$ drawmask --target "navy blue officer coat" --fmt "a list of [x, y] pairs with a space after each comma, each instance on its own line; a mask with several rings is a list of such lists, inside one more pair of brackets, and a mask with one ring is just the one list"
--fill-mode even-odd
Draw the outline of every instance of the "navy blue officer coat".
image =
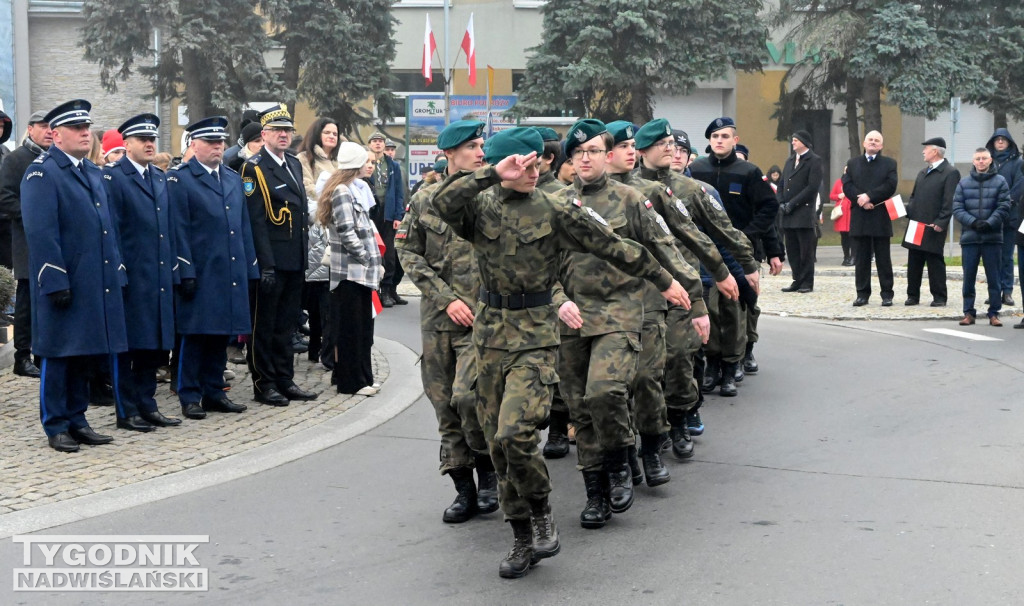
[[196, 158], [166, 174], [180, 280], [196, 279], [196, 295], [190, 302], [176, 296], [177, 331], [183, 334], [214, 334], [233, 335], [248, 334], [252, 331], [248, 294], [248, 280], [260, 278], [248, 212], [239, 175], [223, 164], [219, 168], [221, 183], [217, 181]]
[[174, 346], [174, 311], [173, 292], [176, 258], [166, 183], [164, 172], [151, 163], [148, 168], [151, 184], [146, 182], [128, 157], [124, 156], [119, 161], [103, 168], [103, 176], [121, 254], [128, 278], [124, 303], [129, 349], [170, 351]]
[[[89, 160], [82, 160], [82, 171], [76, 169], [69, 156], [54, 146], [31, 163], [23, 176], [21, 188], [21, 209], [29, 252], [32, 310], [32, 352], [42, 357], [61, 357], [126, 352], [127, 342], [122, 289], [128, 281], [117, 245], [101, 170]], [[68, 289], [72, 292], [72, 301], [68, 309], [57, 309], [47, 295]]]

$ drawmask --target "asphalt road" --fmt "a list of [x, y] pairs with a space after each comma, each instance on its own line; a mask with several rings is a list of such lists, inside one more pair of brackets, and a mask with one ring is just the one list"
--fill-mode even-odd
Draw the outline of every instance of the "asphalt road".
[[[1020, 401], [1023, 331], [979, 325], [963, 331], [950, 322], [828, 322], [762, 317], [757, 352], [763, 371], [741, 383], [739, 398], [709, 397], [703, 414], [707, 428], [694, 459], [684, 463], [668, 458], [673, 481], [654, 490], [641, 486], [635, 505], [602, 530], [582, 530], [576, 520], [584, 502], [582, 482], [571, 458], [552, 462], [553, 504], [563, 550], [517, 582], [499, 579], [496, 567], [511, 543], [511, 532], [496, 513], [459, 526], [442, 524], [441, 512], [454, 495], [449, 481], [436, 474], [438, 443], [433, 412], [425, 399], [368, 433], [292, 463], [225, 484], [47, 531], [51, 534], [210, 534], [211, 543], [195, 553], [211, 570], [208, 594], [11, 594], [9, 581], [0, 580], [0, 604], [138, 603], [183, 604], [1019, 604], [1024, 554], [1023, 406]], [[378, 323], [378, 334], [419, 348], [416, 305], [389, 311]], [[0, 552], [3, 571], [20, 565], [20, 550], [8, 540]], [[936, 328], [1001, 340], [980, 341], [926, 331]]]

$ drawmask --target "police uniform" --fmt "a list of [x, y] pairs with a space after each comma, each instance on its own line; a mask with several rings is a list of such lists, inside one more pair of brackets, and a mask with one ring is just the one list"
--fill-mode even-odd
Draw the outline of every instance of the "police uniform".
[[[175, 311], [178, 331], [182, 336], [178, 364], [178, 395], [185, 417], [203, 419], [208, 411], [241, 412], [247, 407], [229, 401], [222, 389], [223, 373], [226, 366], [226, 347], [230, 337], [247, 332], [250, 328], [248, 282], [260, 278], [245, 199], [239, 175], [223, 165], [207, 167], [194, 157], [167, 175], [180, 285], [175, 297]], [[227, 118], [213, 117], [195, 122], [186, 128], [193, 140], [227, 140]]]
[[[395, 243], [402, 265], [423, 296], [420, 311], [423, 351], [421, 373], [424, 390], [434, 407], [441, 439], [441, 473], [451, 476], [459, 495], [442, 517], [447, 522], [464, 522], [477, 512], [488, 513], [497, 510], [497, 480], [480, 424], [476, 406], [476, 353], [472, 345], [472, 329], [455, 323], [445, 311], [451, 303], [460, 300], [472, 310], [476, 307], [480, 284], [472, 247], [467, 241], [453, 234], [451, 228], [443, 222], [428, 202], [439, 182], [421, 188], [412, 198], [395, 237]], [[480, 139], [484, 124], [477, 121], [457, 121], [445, 128], [438, 138], [438, 148], [443, 151], [456, 148], [469, 141]], [[479, 486], [473, 486], [473, 467], [477, 469]]]
[[[164, 172], [154, 164], [139, 165], [126, 155], [102, 170], [110, 206], [110, 210], [129, 282], [123, 292], [129, 352], [119, 357], [115, 377], [115, 394], [118, 428], [151, 432], [153, 426], [180, 425], [180, 420], [166, 417], [159, 412], [155, 398], [157, 368], [166, 364], [167, 354], [174, 346], [173, 287], [177, 262]], [[126, 121], [117, 130], [123, 137], [157, 138], [160, 119], [152, 114], [141, 114]]]
[[[284, 406], [291, 400], [314, 400], [317, 395], [299, 389], [294, 382], [294, 356], [291, 344], [292, 336], [299, 324], [308, 242], [308, 217], [306, 193], [302, 181], [301, 162], [289, 151], [284, 152], [282, 162], [265, 147], [246, 161], [241, 170], [242, 186], [248, 206], [253, 238], [261, 273], [259, 286], [252, 295], [252, 335], [247, 356], [253, 379], [256, 400], [263, 403]], [[287, 109], [282, 105], [273, 107], [259, 114], [263, 129], [291, 128], [293, 124]]]
[[[112, 442], [112, 437], [98, 435], [90, 428], [85, 417], [89, 397], [87, 372], [90, 365], [107, 356], [126, 351], [127, 343], [122, 294], [127, 278], [118, 249], [101, 170], [87, 159], [74, 158], [55, 145], [41, 155], [27, 168], [21, 185], [22, 215], [29, 252], [32, 286], [32, 350], [42, 358], [41, 420], [51, 447], [61, 451], [77, 451], [79, 442], [93, 445]], [[44, 120], [54, 129], [92, 123], [89, 113], [91, 105], [85, 100], [73, 100], [51, 110]]]
[[[481, 306], [474, 323], [473, 333], [478, 362], [478, 395], [483, 429], [499, 479], [499, 498], [505, 517], [511, 523], [515, 540], [512, 549], [499, 568], [499, 574], [510, 578], [524, 575], [532, 560], [556, 555], [559, 547], [548, 501], [551, 486], [545, 462], [537, 448], [539, 440], [537, 428], [548, 416], [553, 385], [557, 382], [556, 357], [558, 343], [557, 312], [550, 292], [557, 279], [557, 264], [563, 250], [588, 251], [612, 262], [619, 270], [656, 282], [660, 289], [668, 289], [674, 281], [647, 250], [636, 243], [619, 238], [577, 200], [568, 203], [536, 190], [524, 193], [502, 187], [496, 169], [489, 167], [448, 179], [435, 192], [432, 202], [440, 217], [453, 228], [455, 234], [473, 243], [481, 276]], [[515, 127], [489, 138], [485, 148], [488, 163], [496, 164], [509, 155], [540, 152], [544, 144], [535, 130]]]

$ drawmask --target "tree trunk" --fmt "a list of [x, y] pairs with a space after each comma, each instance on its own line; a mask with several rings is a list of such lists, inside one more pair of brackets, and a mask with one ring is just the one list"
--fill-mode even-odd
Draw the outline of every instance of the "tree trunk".
[[859, 124], [857, 108], [857, 94], [859, 91], [858, 83], [852, 78], [848, 77], [846, 84], [846, 117], [849, 149], [851, 158], [860, 153], [860, 143]]
[[1001, 108], [999, 109], [994, 109], [993, 111], [994, 129], [1003, 128], [1008, 128], [1007, 112], [1005, 108]]
[[653, 119], [653, 108], [651, 98], [651, 91], [646, 81], [642, 84], [631, 89], [629, 113], [633, 122], [641, 125], [645, 124]]
[[292, 94], [292, 100], [287, 103], [289, 113], [294, 117], [295, 113], [296, 93], [298, 86], [300, 74], [301, 60], [301, 50], [299, 41], [293, 39], [285, 46], [283, 62], [283, 69], [282, 78], [285, 89]]
[[864, 110], [864, 119], [865, 133], [872, 131], [882, 132], [881, 99], [881, 82], [877, 77], [869, 76], [864, 79], [862, 95]]
[[208, 116], [212, 115], [212, 89], [205, 75], [205, 64], [194, 50], [182, 50], [182, 77], [185, 93], [185, 100], [187, 104], [189, 122], [193, 122]]

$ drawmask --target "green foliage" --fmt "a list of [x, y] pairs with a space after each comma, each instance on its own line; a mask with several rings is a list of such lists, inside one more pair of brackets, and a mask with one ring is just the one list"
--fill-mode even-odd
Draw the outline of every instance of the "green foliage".
[[762, 7], [762, 0], [614, 0], [598, 3], [587, 0], [562, 0], [544, 5], [543, 43], [532, 49], [515, 113], [522, 115], [535, 115], [566, 106], [567, 99], [578, 112], [605, 120], [623, 118], [643, 123], [652, 117], [652, 98], [656, 93], [687, 94], [698, 82], [724, 76], [729, 67], [750, 71], [760, 70], [766, 32], [758, 14]]

